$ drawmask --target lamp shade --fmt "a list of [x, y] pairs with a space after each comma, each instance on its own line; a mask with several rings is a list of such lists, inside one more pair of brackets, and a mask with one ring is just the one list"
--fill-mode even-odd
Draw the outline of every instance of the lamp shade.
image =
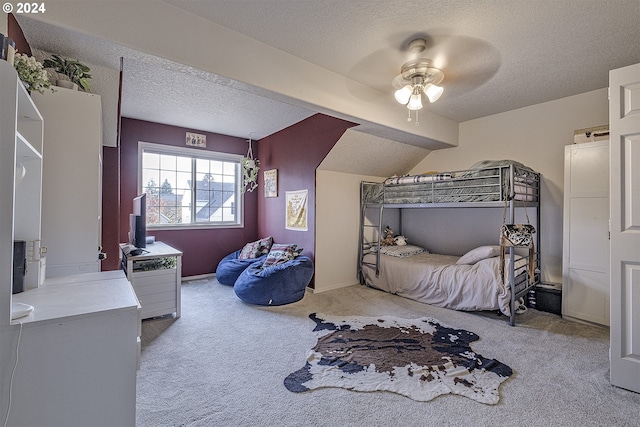
[[402, 88], [397, 90], [394, 95], [397, 102], [401, 104], [405, 105], [408, 103], [412, 93], [412, 89], [411, 85], [406, 85]]
[[406, 107], [410, 110], [419, 110], [423, 108], [423, 106], [420, 93], [415, 94], [411, 95], [410, 99]]
[[439, 86], [433, 84], [429, 84], [425, 91], [425, 93], [431, 103], [435, 102], [439, 99], [443, 92], [443, 88]]

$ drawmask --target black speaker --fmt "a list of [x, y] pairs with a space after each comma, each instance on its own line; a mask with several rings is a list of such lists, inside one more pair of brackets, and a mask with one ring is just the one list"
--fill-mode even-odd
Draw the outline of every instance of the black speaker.
[[26, 241], [14, 241], [13, 244], [14, 245], [13, 252], [13, 280], [12, 293], [14, 294], [19, 293], [24, 291], [24, 279], [26, 272]]

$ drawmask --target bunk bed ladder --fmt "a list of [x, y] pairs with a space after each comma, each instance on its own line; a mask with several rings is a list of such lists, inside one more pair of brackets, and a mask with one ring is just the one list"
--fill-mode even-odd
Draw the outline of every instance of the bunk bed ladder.
[[[529, 257], [528, 262], [534, 264], [534, 274], [529, 276], [524, 288], [517, 292], [517, 285], [515, 281], [515, 247], [509, 247], [509, 285], [511, 297], [510, 304], [510, 317], [509, 322], [511, 326], [515, 326], [516, 313], [514, 309], [517, 299], [528, 296], [540, 279], [540, 223], [540, 183], [538, 179], [536, 187], [536, 222], [535, 220], [536, 238], [535, 249], [533, 257]], [[513, 163], [509, 167], [509, 194], [505, 195], [508, 202], [508, 223], [515, 223], [516, 194], [514, 186], [515, 172]], [[523, 209], [527, 209], [526, 205], [523, 201]], [[500, 187], [504, 188], [501, 181]]]
[[[379, 250], [382, 233], [383, 204], [369, 204], [364, 202], [362, 195], [363, 191], [362, 187], [365, 183], [361, 183], [361, 210], [358, 255], [358, 279], [361, 284], [365, 285], [364, 277], [362, 270], [363, 265], [375, 266], [376, 278], [379, 274], [380, 264], [380, 254]], [[376, 258], [376, 263], [364, 262], [364, 256], [375, 250]], [[371, 216], [366, 216], [371, 210], [376, 210]], [[367, 230], [373, 230], [373, 233], [367, 233]]]
[[[361, 284], [365, 284], [362, 272], [362, 266], [364, 265], [375, 266], [376, 278], [379, 274], [380, 264], [380, 253], [378, 250], [382, 233], [382, 218], [383, 206], [381, 205], [375, 206], [365, 204], [362, 206], [361, 217], [360, 235], [359, 256], [359, 262], [358, 277]], [[377, 219], [375, 223], [373, 222], [367, 223], [368, 221], [367, 212], [373, 209], [376, 209], [376, 215]], [[364, 261], [364, 256], [373, 251], [376, 253], [376, 262], [374, 263]], [[372, 234], [365, 231], [372, 228], [374, 237], [371, 239], [368, 237]]]

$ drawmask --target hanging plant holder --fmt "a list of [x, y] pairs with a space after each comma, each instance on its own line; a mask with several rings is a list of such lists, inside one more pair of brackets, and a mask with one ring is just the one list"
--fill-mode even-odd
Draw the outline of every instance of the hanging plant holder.
[[254, 158], [252, 150], [252, 144], [251, 133], [248, 141], [249, 145], [248, 151], [246, 156], [242, 160], [242, 180], [243, 184], [242, 191], [245, 192], [251, 192], [255, 190], [258, 186], [257, 179], [258, 181], [259, 160]]

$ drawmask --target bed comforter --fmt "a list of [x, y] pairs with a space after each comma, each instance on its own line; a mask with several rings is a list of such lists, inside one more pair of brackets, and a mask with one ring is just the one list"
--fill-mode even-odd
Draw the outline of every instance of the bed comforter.
[[[499, 257], [483, 259], [472, 265], [461, 265], [455, 264], [459, 257], [439, 254], [422, 253], [408, 257], [401, 258], [380, 254], [380, 274], [376, 278], [375, 267], [363, 263], [362, 270], [365, 282], [369, 286], [411, 299], [441, 307], [464, 311], [499, 310], [505, 315], [510, 316], [510, 289], [503, 284], [499, 272]], [[526, 267], [526, 259], [516, 260], [516, 275]], [[375, 264], [375, 254], [367, 254], [362, 261]]]

